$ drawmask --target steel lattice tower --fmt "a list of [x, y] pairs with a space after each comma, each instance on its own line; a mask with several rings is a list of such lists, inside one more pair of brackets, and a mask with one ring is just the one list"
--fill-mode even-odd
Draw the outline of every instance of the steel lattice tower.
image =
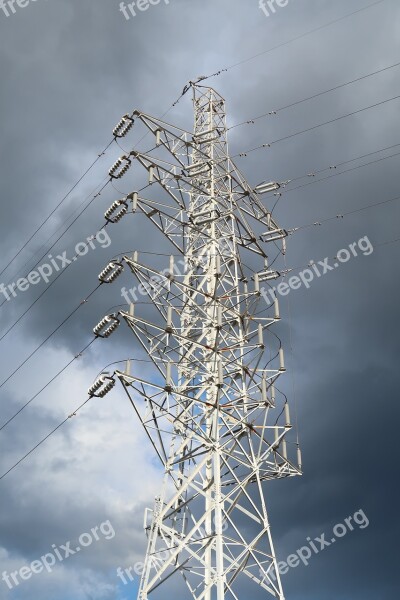
[[[153, 509], [147, 513], [145, 526], [148, 536], [148, 548], [137, 600], [146, 599], [174, 573], [180, 571], [194, 600], [238, 600], [240, 581], [245, 575], [277, 599], [284, 600], [272, 538], [264, 493], [265, 481], [301, 474], [301, 459], [297, 444], [287, 445], [286, 436], [291, 430], [288, 404], [275, 387], [276, 380], [285, 370], [282, 346], [271, 328], [280, 318], [277, 300], [265, 305], [261, 285], [280, 276], [268, 263], [269, 253], [284, 253], [285, 230], [279, 228], [257, 192], [251, 188], [228, 155], [225, 100], [211, 88], [193, 85], [195, 121], [193, 134], [137, 111], [125, 116], [114, 132], [119, 138], [137, 119], [156, 136], [156, 149], [149, 154], [134, 151], [118, 160], [109, 174], [120, 179], [135, 160], [148, 170], [150, 189], [157, 189], [157, 199], [150, 200], [135, 192], [113, 204], [105, 215], [110, 222], [117, 222], [131, 208], [146, 215], [172, 244], [175, 252], [164, 271], [141, 260], [137, 252], [109, 264], [99, 278], [104, 283], [112, 282], [127, 264], [153, 305], [142, 317], [137, 307], [105, 317], [94, 330], [97, 336], [108, 337], [123, 318], [154, 364], [154, 376], [149, 382], [130, 372], [132, 367], [103, 378], [91, 389], [94, 396], [102, 383], [109, 389], [117, 377], [121, 382], [161, 462], [165, 473], [162, 488]], [[259, 192], [277, 189], [279, 184], [263, 184]], [[287, 450], [294, 447], [292, 461]]]

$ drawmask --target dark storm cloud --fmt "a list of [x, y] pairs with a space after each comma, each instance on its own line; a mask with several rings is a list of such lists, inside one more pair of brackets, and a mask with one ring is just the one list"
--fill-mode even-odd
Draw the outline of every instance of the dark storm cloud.
[[[340, 543], [283, 578], [288, 598], [357, 598], [390, 600], [398, 594], [395, 572], [398, 492], [394, 479], [397, 467], [398, 377], [398, 245], [377, 246], [398, 236], [399, 206], [397, 202], [299, 232], [288, 239], [288, 266], [299, 266], [331, 256], [367, 234], [376, 248], [371, 256], [360, 257], [313, 282], [310, 290], [292, 291], [290, 296], [294, 358], [286, 358], [295, 375], [305, 477], [269, 485], [271, 520], [280, 559], [301, 546], [307, 536], [317, 536], [361, 507], [369, 517], [370, 526], [343, 539]], [[173, 0], [126, 21], [113, 0], [50, 1], [38, 0], [7, 18], [0, 12], [1, 48], [1, 158], [2, 188], [0, 243], [3, 264], [9, 260], [111, 138], [112, 129], [123, 113], [137, 107], [159, 117], [167, 110], [190, 78], [211, 73], [363, 6], [366, 2], [293, 1], [267, 19], [258, 8], [258, 1], [207, 0], [202, 2]], [[140, 558], [146, 544], [141, 532], [143, 507], [153, 491], [127, 490], [123, 484], [135, 477], [138, 424], [132, 419], [132, 439], [124, 438], [129, 459], [121, 468], [116, 450], [98, 477], [98, 498], [83, 485], [84, 504], [69, 476], [63, 486], [59, 473], [71, 474], [79, 459], [79, 444], [68, 430], [32, 461], [1, 482], [0, 548], [29, 561], [53, 543], [61, 543], [107, 517], [124, 532], [70, 568], [106, 573], [109, 584], [116, 584], [113, 569]], [[397, 27], [399, 7], [389, 1], [258, 58], [209, 81], [226, 97], [230, 124], [246, 120], [398, 61]], [[286, 180], [400, 142], [396, 128], [399, 100], [240, 158], [236, 162], [253, 185], [264, 179]], [[97, 275], [111, 257], [136, 248], [169, 251], [142, 217], [131, 216], [109, 229], [112, 245], [89, 252], [66, 271], [1, 345], [3, 378], [97, 285]], [[397, 157], [284, 195], [275, 215], [286, 229], [310, 223], [398, 195]], [[269, 142], [399, 94], [399, 69], [394, 69], [230, 132], [231, 154]], [[123, 328], [108, 341], [97, 343], [60, 386], [53, 386], [37, 413], [34, 406], [0, 434], [3, 470], [35, 443], [86, 395], [86, 381], [108, 363], [138, 350]], [[122, 303], [120, 284], [130, 282], [127, 274], [113, 286], [103, 286], [48, 345], [47, 354], [38, 354], [2, 392], [4, 421], [33, 392], [26, 385], [32, 376], [34, 392], [91, 338], [91, 327], [114, 305]], [[123, 150], [114, 146], [0, 281], [6, 282], [68, 217], [106, 175], [108, 167]], [[51, 252], [69, 251], [100, 227], [105, 209], [121, 194], [109, 185]], [[45, 288], [37, 286], [1, 308], [1, 331], [5, 330]], [[100, 427], [92, 452], [103, 451], [103, 440], [118, 437], [120, 420], [105, 422], [94, 407], [92, 421]], [[164, 118], [179, 125], [191, 128], [191, 107], [188, 95]], [[35, 594], [64, 599], [63, 586], [53, 586], [49, 579], [34, 583]], [[123, 193], [139, 185], [138, 169], [116, 185]], [[287, 348], [289, 341], [288, 307], [282, 298], [283, 323], [280, 332]], [[101, 496], [111, 480], [124, 509]], [[42, 492], [40, 455], [45, 462], [50, 492]], [[137, 129], [121, 144], [128, 149], [141, 135]], [[289, 373], [282, 389], [293, 397]], [[89, 586], [83, 597], [102, 597]], [[52, 451], [69, 449], [69, 456], [52, 456]], [[12, 593], [7, 598], [25, 597], [22, 589]], [[124, 418], [131, 412], [117, 404]], [[85, 421], [89, 440], [92, 425]], [[106, 599], [120, 597], [112, 590]], [[139, 146], [147, 150], [149, 138]]]

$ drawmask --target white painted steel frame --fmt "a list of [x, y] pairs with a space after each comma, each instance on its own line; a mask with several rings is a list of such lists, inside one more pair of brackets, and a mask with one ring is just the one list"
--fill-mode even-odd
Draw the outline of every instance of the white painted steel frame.
[[[287, 404], [277, 406], [275, 383], [284, 370], [281, 344], [273, 351], [277, 338], [270, 328], [280, 318], [277, 303], [261, 307], [259, 280], [280, 275], [268, 266], [267, 245], [275, 249], [286, 236], [228, 156], [225, 100], [212, 88], [194, 86], [194, 135], [138, 111], [134, 114], [155, 136], [163, 157], [132, 151], [131, 156], [149, 171], [149, 181], [162, 190], [163, 196], [154, 200], [136, 196], [134, 209], [143, 212], [169, 240], [185, 261], [181, 271], [172, 257], [166, 273], [142, 263], [138, 254], [124, 257], [137, 281], [146, 289], [154, 308], [153, 318], [139, 316], [137, 309], [120, 313], [155, 365], [155, 374], [150, 382], [128, 372], [116, 372], [165, 470], [164, 483], [154, 506], [150, 523], [146, 523], [148, 546], [138, 599], [145, 600], [176, 572], [180, 572], [188, 587], [190, 597], [196, 600], [238, 600], [240, 596], [240, 578], [245, 575], [275, 598], [284, 599], [271, 533], [264, 493], [265, 481], [300, 474], [300, 468], [288, 455], [287, 435], [291, 429]], [[242, 258], [243, 251], [259, 264], [259, 270], [251, 275]], [[258, 235], [253, 228], [261, 225], [264, 233]]]

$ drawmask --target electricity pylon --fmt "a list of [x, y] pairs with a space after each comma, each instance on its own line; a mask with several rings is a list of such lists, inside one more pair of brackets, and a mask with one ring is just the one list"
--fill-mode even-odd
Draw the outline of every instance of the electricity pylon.
[[193, 84], [195, 122], [192, 134], [138, 111], [124, 117], [114, 132], [119, 138], [138, 120], [156, 137], [156, 148], [149, 154], [134, 151], [118, 160], [110, 171], [111, 178], [121, 178], [136, 160], [148, 171], [150, 190], [157, 188], [157, 199], [148, 199], [135, 191], [112, 205], [105, 215], [110, 222], [117, 222], [130, 208], [146, 215], [171, 243], [175, 250], [163, 272], [146, 257], [146, 265], [137, 252], [109, 264], [99, 277], [104, 284], [113, 281], [127, 265], [152, 304], [142, 316], [136, 306], [104, 318], [94, 330], [99, 337], [108, 337], [123, 318], [154, 365], [154, 376], [146, 381], [128, 365], [126, 371], [103, 376], [91, 389], [92, 395], [102, 395], [119, 378], [162, 465], [165, 479], [153, 509], [146, 512], [145, 525], [149, 543], [137, 600], [145, 600], [177, 571], [181, 573], [194, 600], [225, 600], [242, 598], [240, 582], [245, 575], [275, 598], [284, 599], [269, 523], [264, 491], [266, 481], [301, 474], [301, 455], [296, 443], [289, 445], [286, 438], [291, 429], [288, 403], [275, 384], [285, 370], [283, 348], [271, 328], [280, 318], [278, 300], [265, 305], [262, 284], [268, 285], [280, 275], [269, 261], [270, 253], [284, 253], [286, 231], [280, 228], [262, 202], [259, 194], [279, 190], [279, 184], [266, 183], [253, 190], [228, 155], [225, 100], [213, 89]]

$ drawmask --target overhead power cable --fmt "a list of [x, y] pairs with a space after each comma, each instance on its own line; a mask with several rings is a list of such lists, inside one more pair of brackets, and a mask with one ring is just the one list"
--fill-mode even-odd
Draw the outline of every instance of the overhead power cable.
[[257, 53], [230, 65], [210, 75], [201, 77], [201, 80], [204, 81], [213, 77], [218, 76], [223, 72], [227, 72], [250, 61], [295, 42], [317, 32], [353, 16], [385, 2], [387, 0], [378, 0], [361, 8], [337, 18], [317, 27], [307, 31], [289, 40], [280, 43], [274, 46]]
[[[311, 261], [306, 264], [305, 264], [287, 269], [287, 272], [282, 276], [285, 277], [290, 276], [293, 272], [297, 272], [302, 270], [303, 269], [312, 267], [313, 264], [315, 264], [315, 261]], [[388, 241], [378, 243], [374, 243], [373, 247], [374, 249], [395, 243], [400, 242], [400, 238], [396, 238]], [[329, 257], [330, 260], [336, 260], [336, 257]], [[260, 313], [257, 314], [261, 314], [261, 311]]]
[[104, 149], [90, 165], [77, 181], [70, 189], [67, 193], [59, 202], [56, 206], [48, 215], [42, 222], [39, 226], [30, 236], [23, 245], [17, 252], [3, 268], [0, 272], [0, 276], [2, 275], [27, 246], [30, 242], [49, 220], [77, 187], [79, 184], [92, 169], [100, 159], [104, 155], [115, 140], [115, 138], [110, 141]]
[[289, 139], [291, 139], [297, 136], [317, 129], [330, 124], [337, 122], [341, 120], [360, 113], [365, 111], [391, 102], [400, 98], [400, 95], [398, 95], [379, 102], [357, 110], [351, 112], [308, 128], [285, 136], [269, 143], [266, 143], [237, 154], [231, 158], [244, 157], [248, 155], [248, 154], [260, 149], [267, 148], [273, 145]]
[[[15, 255], [3, 269], [0, 273], [1, 276], [28, 244], [42, 228], [76, 188], [79, 184], [95, 165], [106, 152], [108, 149], [117, 139], [115, 136], [107, 145], [104, 150], [100, 153], [79, 179], [51, 212], [44, 220], [41, 224]], [[53, 247], [52, 245], [32, 268], [34, 269], [39, 263]], [[138, 142], [139, 143], [150, 133], [147, 132]], [[87, 207], [79, 213], [78, 218], [83, 214]], [[172, 107], [162, 115], [165, 116]], [[55, 243], [60, 240], [62, 236], [57, 239]], [[100, 191], [104, 190], [103, 186]], [[110, 182], [107, 179], [107, 184]], [[5, 303], [3, 302], [0, 306], [1, 306]], [[97, 193], [94, 197], [97, 197]], [[86, 206], [89, 206], [91, 202], [90, 203]], [[73, 214], [77, 211], [75, 210]], [[51, 239], [51, 235], [49, 239]]]
[[[64, 231], [52, 244], [45, 252], [30, 269], [30, 271], [35, 269], [37, 265], [41, 262], [52, 249], [65, 234], [75, 223], [93, 202], [97, 196], [101, 195], [101, 193], [110, 182], [113, 180], [107, 177], [104, 184], [96, 194], [94, 194], [90, 201], [87, 204], [79, 213], [77, 216]], [[144, 136], [138, 141], [134, 148], [136, 148], [138, 144], [148, 136], [150, 132], [146, 132]], [[75, 209], [67, 220], [68, 220], [76, 213], [77, 209]], [[163, 115], [163, 117], [172, 109], [172, 105]], [[56, 232], [63, 228], [64, 224], [62, 224], [56, 231]], [[5, 300], [0, 304], [0, 308], [5, 304], [6, 300]], [[30, 258], [29, 260], [22, 266], [26, 266], [30, 262]], [[53, 233], [47, 241], [49, 241], [54, 235]], [[93, 195], [90, 193], [89, 197]], [[17, 273], [13, 276], [16, 277]], [[85, 200], [83, 204], [87, 201]], [[19, 269], [18, 273], [21, 271]], [[11, 283], [12, 281], [8, 282]]]
[[[99, 338], [94, 337], [87, 345], [70, 360], [33, 396], [13, 415], [2, 425], [0, 425], [0, 432], [10, 423], [26, 408], [52, 383], [74, 363], [79, 358], [83, 355], [83, 353]], [[23, 362], [17, 370], [23, 366], [35, 352], [39, 350], [50, 338], [66, 321], [66, 319], [43, 343]], [[114, 309], [129, 306], [128, 304], [124, 303], [125, 304], [115, 305], [106, 312], [111, 313]], [[153, 362], [149, 359], [125, 359], [128, 360], [134, 360], [137, 362]], [[120, 363], [125, 361], [117, 361], [105, 366], [102, 372], [111, 365]], [[150, 304], [143, 302], [137, 302], [135, 305]], [[16, 371], [9, 376], [11, 377]], [[95, 289], [91, 295], [96, 291]], [[85, 303], [89, 297], [84, 301]], [[6, 379], [2, 385], [7, 381]]]
[[295, 178], [281, 182], [281, 186], [284, 191], [276, 194], [277, 198], [270, 212], [273, 214], [279, 202], [284, 196], [286, 194], [297, 189], [322, 182], [327, 180], [369, 165], [392, 158], [399, 155], [400, 153], [393, 154], [383, 158], [368, 162], [353, 168], [336, 173], [328, 177], [317, 179], [307, 184], [302, 185], [287, 189], [287, 185], [290, 185], [292, 182], [301, 180], [307, 178], [313, 178], [317, 175], [327, 171], [335, 170], [340, 167], [346, 165], [387, 150], [395, 148], [400, 146], [400, 144], [395, 144], [390, 146], [344, 161], [331, 165], [322, 169], [312, 171], [305, 175], [299, 176]]
[[285, 194], [289, 193], [302, 188], [332, 179], [332, 178], [340, 176], [345, 174], [365, 167], [370, 165], [379, 163], [395, 157], [400, 156], [400, 152], [397, 152], [388, 156], [373, 160], [368, 162], [342, 171], [338, 173], [335, 173], [325, 177], [311, 181], [289, 189], [285, 190]]
[[381, 201], [371, 204], [339, 214], [311, 223], [305, 225], [292, 228], [288, 229], [288, 233], [292, 234], [305, 229], [315, 226], [320, 226], [325, 223], [334, 220], [342, 219], [342, 218], [368, 210], [375, 207], [381, 206], [400, 200], [400, 196], [396, 196], [387, 200]]
[[[72, 263], [70, 263], [64, 270], [60, 272], [58, 276], [52, 281], [42, 293], [28, 308], [9, 328], [0, 338], [1, 342], [8, 334], [19, 322], [29, 311], [41, 298], [46, 292], [57, 280], [65, 271]], [[362, 167], [371, 164], [385, 160], [388, 158], [391, 158], [400, 154], [400, 152], [389, 157], [387, 157], [373, 161], [364, 165], [359, 166], [352, 169], [347, 170], [339, 174], [335, 174], [330, 176], [326, 178], [321, 179], [317, 181], [308, 183], [309, 184], [304, 184], [304, 186], [299, 186], [290, 190], [287, 190], [287, 192], [292, 191], [301, 187], [304, 187], [320, 181], [325, 181], [323, 180], [328, 179]], [[22, 366], [22, 364], [21, 364], [15, 372], [17, 372]], [[4, 382], [0, 385], [0, 389], [1, 388], [8, 379]], [[73, 224], [73, 221], [69, 226], [70, 228]], [[91, 199], [91, 203], [93, 201], [95, 197]], [[60, 237], [59, 239], [64, 235], [65, 231]], [[86, 209], [89, 205], [83, 209], [83, 210], [87, 210]], [[75, 309], [74, 311], [70, 316], [75, 313]], [[355, 160], [357, 159], [353, 159], [351, 160]], [[79, 214], [78, 217], [76, 218], [79, 218]], [[147, 187], [149, 186], [144, 186]]]
[[[104, 183], [108, 182], [109, 178], [105, 177], [102, 182], [95, 187], [85, 198], [70, 214], [67, 218], [63, 219], [63, 221], [36, 251], [12, 275], [6, 285], [8, 285], [22, 275], [23, 271], [30, 272], [39, 263], [37, 262], [34, 266], [34, 260], [36, 260], [40, 253], [46, 248], [45, 255], [49, 252], [51, 248], [47, 246], [51, 241], [67, 224], [79, 211], [84, 204], [90, 200], [93, 196], [98, 194]], [[1, 307], [4, 304], [0, 304]]]
[[[79, 213], [75, 218], [52, 244], [47, 250], [45, 254], [40, 257], [40, 258], [31, 269], [30, 272], [36, 268], [40, 263], [48, 254], [48, 253], [58, 242], [67, 232], [87, 209], [92, 203], [101, 193], [109, 183], [111, 181], [108, 179], [106, 183], [102, 187], [100, 190]], [[31, 305], [23, 315], [21, 315], [20, 320], [30, 309], [46, 292], [58, 279], [65, 272], [72, 262], [64, 268], [59, 274], [47, 287], [43, 292]], [[0, 305], [0, 309], [7, 301], [5, 298]], [[6, 336], [8, 332], [7, 330], [6, 334], [0, 337], [0, 341]], [[16, 323], [8, 330], [10, 330], [18, 323]], [[76, 255], [72, 259], [73, 262], [73, 259], [78, 256]], [[102, 228], [106, 226], [107, 225], [103, 225]], [[27, 273], [25, 279], [28, 275]]]
[[284, 182], [284, 185], [288, 185], [296, 181], [302, 180], [302, 179], [314, 177], [319, 174], [329, 171], [362, 159], [379, 153], [388, 150], [399, 147], [400, 143], [382, 148], [353, 158], [345, 161], [340, 162], [336, 162], [327, 167], [317, 170], [310, 171], [306, 174], [291, 179]]
[[400, 241], [400, 238], [398, 238], [384, 242], [380, 242], [382, 243], [375, 244], [375, 247], [378, 247], [392, 244]]
[[[306, 225], [291, 228], [287, 230], [289, 235], [292, 235], [302, 230], [317, 226], [321, 226], [331, 221], [341, 221], [347, 216], [359, 213], [364, 211], [400, 200], [400, 196], [396, 196], [396, 197], [383, 201], [364, 206], [345, 213], [339, 214], [323, 219], [319, 221], [315, 221]], [[390, 242], [386, 242], [383, 244], [378, 244], [378, 246], [396, 242], [398, 240], [393, 240]], [[279, 255], [271, 262], [271, 267], [279, 256]], [[304, 265], [302, 268], [309, 265]]]
[[97, 338], [93, 338], [81, 351], [77, 354], [60, 370], [33, 396], [14, 414], [6, 421], [0, 427], [0, 432], [7, 426], [26, 408], [46, 389], [63, 373], [79, 358], [80, 358], [85, 351], [90, 347]]
[[[56, 276], [54, 280], [51, 281], [43, 291], [30, 305], [14, 322], [0, 337], [0, 342], [5, 338], [33, 307], [47, 292], [66, 271], [73, 264], [74, 258], [77, 258], [77, 253], [71, 260], [67, 266]], [[102, 226], [104, 228], [108, 225], [107, 224]]]
[[286, 186], [294, 181], [306, 178], [314, 177], [318, 174], [338, 168], [340, 166], [354, 162], [364, 157], [370, 156], [388, 149], [400, 146], [400, 143], [392, 146], [369, 153], [331, 166], [326, 168], [315, 171], [306, 175], [295, 178], [282, 183], [281, 185], [285, 192], [276, 194], [277, 198], [270, 212], [272, 216], [280, 200], [287, 194], [298, 189], [323, 182], [370, 165], [378, 163], [400, 155], [400, 153], [397, 153], [359, 165], [355, 167], [348, 169], [342, 171], [323, 178], [317, 179], [302, 185], [297, 186], [293, 188], [286, 189]]
[[[4, 478], [24, 461], [48, 439], [53, 435], [69, 420], [73, 417], [91, 400], [93, 396], [90, 397], [62, 421], [48, 434], [43, 438], [28, 452], [20, 459], [16, 462], [4, 473], [0, 477], [0, 481]], [[7, 422], [1, 426], [0, 431], [10, 422], [27, 406], [45, 389], [64, 371], [69, 367], [72, 362], [78, 358], [95, 340], [94, 338], [90, 343], [86, 345], [78, 355], [77, 355], [57, 374], [34, 396], [12, 417]], [[99, 374], [103, 373], [111, 365], [124, 363], [128, 361], [140, 363], [144, 363], [153, 362], [148, 359], [140, 359], [136, 358], [128, 358], [121, 361], [115, 361], [106, 365]]]
[[[31, 265], [30, 271], [34, 270], [40, 263], [48, 254], [54, 247], [64, 236], [78, 220], [82, 215], [90, 206], [98, 196], [100, 196], [104, 189], [112, 182], [112, 178], [107, 177], [104, 184], [101, 187], [97, 193], [93, 195], [89, 202], [80, 210], [78, 214], [68, 226], [64, 230], [53, 242], [49, 248], [48, 246], [45, 252], [36, 262], [32, 267]], [[7, 301], [5, 298], [0, 305], [0, 309]], [[138, 191], [142, 191], [148, 187], [147, 185]], [[25, 279], [28, 275], [28, 272], [25, 276]], [[57, 230], [59, 230], [64, 226], [62, 226]], [[142, 139], [148, 135], [146, 134]], [[75, 209], [74, 213], [77, 211]], [[0, 341], [2, 339], [0, 336]]]
[[329, 89], [315, 94], [268, 112], [257, 116], [242, 122], [240, 122], [228, 128], [228, 131], [243, 125], [252, 124], [256, 121], [269, 116], [276, 115], [277, 113], [301, 104], [321, 96], [345, 87], [373, 76], [394, 68], [400, 66], [400, 62], [399, 62], [375, 71], [342, 84], [340, 84]]
[[[34, 452], [48, 439], [53, 435], [70, 419], [78, 412], [90, 401], [92, 397], [90, 397], [76, 409], [58, 425], [38, 443], [28, 452], [20, 459], [15, 463], [5, 472], [0, 476], [0, 480], [4, 479], [7, 475], [28, 458]], [[375, 244], [375, 247], [378, 247], [400, 242], [400, 238], [395, 239]], [[135, 359], [126, 359], [129, 360], [133, 360], [139, 362], [139, 360]], [[116, 361], [119, 362], [126, 362], [125, 361]], [[298, 267], [299, 270], [303, 267]]]
[[68, 416], [60, 423], [48, 434], [43, 438], [28, 452], [20, 459], [15, 463], [5, 472], [0, 476], [0, 480], [2, 480], [19, 465], [24, 461], [35, 451], [48, 439], [56, 433], [65, 423], [79, 412], [93, 397], [89, 397], [79, 406], [75, 409], [73, 413]]
[[[22, 367], [65, 323], [77, 312], [82, 305], [84, 305], [101, 285], [100, 283], [85, 299], [78, 304], [73, 310], [61, 323], [17, 368], [0, 384], [0, 388], [15, 374], [19, 371]], [[22, 319], [29, 311], [43, 296], [57, 280], [68, 268], [73, 262], [77, 254], [70, 262], [48, 286], [43, 291], [39, 296], [13, 324], [8, 329], [0, 338], [0, 343], [8, 334]], [[139, 191], [139, 192], [149, 187], [149, 183]], [[105, 228], [110, 223], [108, 222], [102, 227]], [[88, 246], [88, 243], [84, 245]]]
[[[332, 25], [384, 2], [386, 0], [379, 0], [320, 26], [293, 38], [240, 61], [218, 71], [208, 76], [200, 76], [196, 81], [203, 81], [212, 77], [219, 76], [221, 73], [226, 72], [236, 67], [281, 47], [292, 43], [309, 35]], [[38, 232], [51, 217], [93, 167], [114, 141], [117, 138], [113, 138], [105, 148], [74, 185], [54, 209], [25, 243], [16, 254], [3, 269], [0, 273], [0, 276], [14, 261]], [[177, 104], [176, 100], [162, 116], [164, 116]], [[358, 81], [367, 77], [382, 71], [378, 71], [375, 73], [359, 78]], [[384, 71], [397, 65], [393, 65], [381, 70]], [[185, 86], [181, 96], [185, 94], [187, 90]], [[348, 85], [353, 82], [349, 82], [340, 86]], [[331, 91], [338, 88], [334, 88], [327, 91]], [[147, 132], [144, 137], [149, 134]]]
[[[26, 408], [52, 383], [73, 364], [76, 360], [80, 358], [83, 354], [98, 338], [94, 337], [89, 343], [60, 369], [52, 378], [13, 415], [5, 422], [0, 427], [0, 432], [10, 423]], [[123, 361], [116, 361], [105, 366], [103, 370], [98, 374], [100, 375], [107, 368], [112, 365], [121, 363], [127, 360], [150, 363], [153, 362], [149, 359], [128, 358]], [[108, 312], [112, 311], [116, 308], [120, 308], [124, 306], [130, 306], [125, 303], [120, 305], [116, 305], [110, 308]], [[137, 304], [149, 304], [144, 302], [138, 302]]]
[[59, 331], [80, 308], [80, 307], [88, 302], [91, 297], [99, 288], [102, 284], [98, 284], [94, 290], [72, 310], [69, 314], [39, 345], [29, 354], [27, 358], [22, 361], [16, 369], [0, 384], [0, 388], [2, 388], [23, 366], [45, 345], [49, 339]]

